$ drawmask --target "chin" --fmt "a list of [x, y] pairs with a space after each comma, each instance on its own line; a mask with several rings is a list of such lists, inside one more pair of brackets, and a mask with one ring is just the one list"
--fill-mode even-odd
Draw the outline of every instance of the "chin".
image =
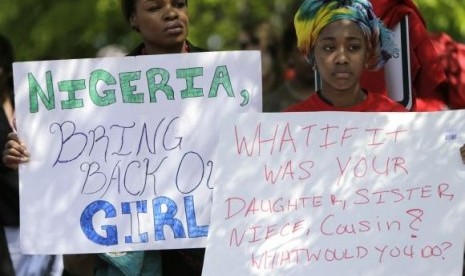
[[338, 84], [339, 83], [334, 83], [333, 86], [334, 89], [337, 90], [343, 91], [352, 90], [356, 87], [355, 86], [353, 83], [349, 83], [345, 82], [344, 83]]

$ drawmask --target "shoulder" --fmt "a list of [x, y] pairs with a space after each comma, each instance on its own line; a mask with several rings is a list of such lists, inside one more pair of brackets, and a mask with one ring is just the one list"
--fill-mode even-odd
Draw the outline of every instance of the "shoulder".
[[144, 43], [140, 43], [140, 44], [127, 54], [127, 56], [133, 56], [142, 55], [142, 50], [144, 47]]
[[196, 46], [189, 41], [187, 40], [186, 42], [189, 49], [189, 52], [207, 52], [207, 50]]
[[318, 95], [318, 93], [312, 93], [308, 98], [304, 100], [290, 106], [283, 110], [285, 112], [300, 112], [317, 111], [330, 110], [330, 106], [329, 108], [328, 105], [324, 103]]
[[370, 105], [370, 111], [389, 112], [404, 112], [408, 111], [404, 106], [394, 100], [383, 94], [374, 92], [367, 92], [367, 94], [370, 99], [369, 101]]
[[[142, 51], [144, 47], [144, 43], [142, 42], [126, 55], [129, 56], [135, 56], [142, 55]], [[204, 49], [196, 46], [189, 41], [186, 41], [187, 45], [189, 49], [189, 52], [205, 52], [208, 51]]]

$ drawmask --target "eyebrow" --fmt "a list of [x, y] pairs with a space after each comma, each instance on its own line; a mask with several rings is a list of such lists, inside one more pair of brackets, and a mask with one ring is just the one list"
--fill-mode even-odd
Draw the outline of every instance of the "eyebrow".
[[142, 4], [143, 3], [157, 3], [160, 1], [156, 0], [143, 0]]
[[[328, 37], [324, 37], [319, 40], [325, 41], [330, 40], [328, 41], [332, 41], [336, 40], [336, 38], [331, 36], [326, 36]], [[357, 37], [345, 37], [345, 40], [359, 40], [359, 41], [363, 40], [363, 38]]]

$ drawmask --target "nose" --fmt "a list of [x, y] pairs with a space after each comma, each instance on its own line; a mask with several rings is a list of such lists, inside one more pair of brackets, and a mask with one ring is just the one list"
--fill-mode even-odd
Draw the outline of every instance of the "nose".
[[178, 13], [176, 8], [171, 5], [170, 4], [167, 8], [166, 12], [164, 16], [164, 19], [167, 20], [172, 20], [177, 18], [178, 17]]
[[337, 64], [345, 64], [349, 62], [349, 60], [346, 49], [343, 47], [341, 47], [337, 49], [335, 55], [336, 53], [335, 62]]

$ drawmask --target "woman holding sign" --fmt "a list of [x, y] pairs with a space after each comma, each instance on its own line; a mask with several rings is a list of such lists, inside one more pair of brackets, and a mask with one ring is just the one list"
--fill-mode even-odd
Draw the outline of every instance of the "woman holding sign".
[[[125, 18], [133, 30], [140, 34], [143, 42], [139, 45], [129, 54], [130, 56], [143, 55], [166, 54], [197, 52], [202, 51], [187, 41], [189, 23], [187, 11], [187, 0], [121, 0], [121, 6]], [[65, 264], [67, 271], [74, 275], [165, 275], [200, 275], [203, 262], [204, 249], [184, 249], [178, 250], [118, 252], [101, 254], [69, 255], [65, 257]], [[8, 167], [16, 169], [20, 163], [26, 162], [30, 159], [26, 146], [19, 139], [15, 133], [10, 133], [3, 154], [3, 161]]]
[[[141, 0], [121, 0], [122, 12], [131, 28], [140, 34], [143, 40], [134, 50], [129, 53], [129, 56], [178, 53], [201, 52], [203, 50], [192, 45], [187, 39], [189, 24], [189, 20], [187, 10], [187, 0], [161, 0], [157, 1]], [[99, 256], [107, 262], [102, 265], [104, 270], [106, 265], [113, 266], [131, 266], [131, 263], [123, 263], [135, 257], [142, 258], [144, 266], [141, 272], [150, 272], [150, 275], [200, 275], [203, 263], [204, 249], [185, 249], [183, 250], [171, 250], [136, 252], [126, 252], [125, 255], [130, 255], [126, 258], [117, 255], [116, 258], [110, 254], [102, 254]]]

